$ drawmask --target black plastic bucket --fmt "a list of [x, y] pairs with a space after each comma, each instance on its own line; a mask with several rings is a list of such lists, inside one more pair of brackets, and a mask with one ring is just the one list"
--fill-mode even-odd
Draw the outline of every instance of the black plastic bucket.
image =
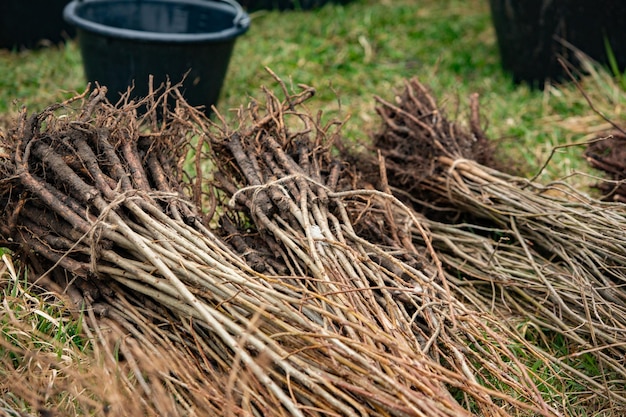
[[74, 0], [64, 8], [64, 19], [77, 28], [79, 43], [87, 80], [107, 87], [109, 101], [116, 102], [129, 86], [134, 85], [132, 97], [146, 97], [149, 87], [149, 76], [153, 75], [155, 88], [168, 79], [175, 84], [184, 78], [183, 94], [188, 103], [194, 106], [205, 106], [206, 113], [210, 114], [210, 106], [217, 104], [236, 38], [248, 30], [250, 23], [249, 17], [239, 4], [231, 0], [218, 1], [202, 0]]
[[74, 36], [75, 30], [63, 20], [62, 13], [69, 0], [0, 0], [0, 48], [18, 49], [23, 48], [31, 48], [58, 43]]
[[513, 74], [514, 82], [527, 82], [534, 86], [542, 87], [546, 78], [557, 81], [568, 80], [568, 75], [559, 62], [559, 58], [576, 67], [580, 66], [573, 48], [580, 50], [595, 60], [603, 64], [609, 64], [609, 54], [613, 55], [618, 68], [622, 72], [626, 66], [626, 2], [613, 0], [490, 0], [491, 13], [496, 33], [503, 68]]

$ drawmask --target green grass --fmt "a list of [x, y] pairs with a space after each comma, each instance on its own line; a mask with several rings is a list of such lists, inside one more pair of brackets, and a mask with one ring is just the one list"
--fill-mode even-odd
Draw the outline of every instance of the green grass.
[[[330, 5], [314, 11], [260, 11], [252, 14], [251, 30], [237, 40], [218, 107], [221, 114], [248, 103], [251, 97], [260, 97], [260, 86], [276, 86], [264, 67], [269, 67], [291, 87], [301, 83], [315, 87], [319, 93], [309, 105], [314, 110], [321, 109], [327, 117], [350, 118], [344, 129], [345, 137], [365, 143], [378, 125], [373, 96], [389, 99], [402, 88], [403, 80], [415, 76], [432, 89], [451, 118], [463, 120], [467, 114], [468, 96], [475, 92], [479, 93], [488, 135], [499, 141], [503, 150], [531, 175], [537, 171], [554, 146], [575, 143], [589, 132], [573, 132], [562, 121], [592, 114], [591, 110], [573, 84], [541, 91], [513, 84], [511, 77], [501, 70], [495, 33], [492, 26], [487, 0], [355, 0], [347, 5]], [[75, 42], [71, 41], [64, 46], [22, 52], [0, 51], [0, 108], [0, 126], [10, 125], [9, 118], [23, 105], [35, 111], [85, 89], [80, 52]], [[578, 170], [589, 171], [581, 156], [581, 147], [561, 149], [541, 180], [551, 180]], [[625, 100], [622, 93], [613, 102], [605, 103], [606, 94], [600, 97], [605, 112], [613, 114]], [[607, 95], [614, 95], [615, 82], [607, 86]], [[596, 117], [586, 123], [600, 123]]]
[[[28, 272], [18, 270], [13, 263], [11, 254], [5, 249], [0, 248], [0, 298], [2, 305], [0, 309], [0, 380], [3, 386], [3, 390], [0, 396], [0, 415], [21, 415], [16, 410], [32, 414], [33, 408], [44, 406], [28, 402], [30, 393], [23, 393], [25, 379], [31, 381], [31, 387], [37, 385], [33, 381], [40, 379], [40, 383], [51, 384], [53, 380], [68, 378], [64, 373], [67, 369], [78, 370], [85, 359], [84, 353], [90, 351], [91, 346], [82, 329], [84, 316], [73, 314], [68, 307], [53, 294], [36, 291], [28, 281]], [[71, 395], [64, 394], [49, 397], [50, 404], [60, 404], [68, 401]]]
[[[33, 349], [51, 351], [55, 352], [59, 357], [63, 354], [64, 349], [75, 349], [81, 352], [85, 347], [85, 341], [82, 334], [82, 315], [74, 319], [68, 310], [53, 294], [45, 294], [34, 297], [31, 293], [36, 293], [27, 280], [28, 272], [15, 271], [10, 255], [4, 254], [0, 265], [5, 267], [0, 272], [0, 292], [2, 296], [4, 311], [0, 316], [0, 337], [4, 342], [8, 342], [18, 348], [29, 346]], [[18, 321], [32, 332], [27, 334], [22, 330], [17, 332], [14, 326]], [[0, 342], [0, 357], [7, 353], [6, 348]], [[10, 310], [11, 314], [7, 314]]]

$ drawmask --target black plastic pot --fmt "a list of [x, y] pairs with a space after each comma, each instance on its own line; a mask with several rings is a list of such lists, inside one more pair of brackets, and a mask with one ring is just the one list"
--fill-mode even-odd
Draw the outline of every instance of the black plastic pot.
[[580, 67], [572, 48], [578, 49], [600, 63], [608, 64], [607, 43], [622, 72], [626, 65], [626, 1], [616, 0], [490, 0], [491, 13], [496, 33], [503, 68], [512, 73], [515, 82], [525, 82], [541, 87], [546, 79], [561, 81], [567, 78], [567, 74], [558, 60], [559, 56], [575, 67]]
[[217, 103], [236, 39], [249, 29], [249, 17], [239, 4], [231, 0], [218, 1], [194, 0], [73, 0], [64, 10], [64, 18], [77, 28], [80, 48], [87, 80], [107, 86], [109, 100], [114, 102], [134, 83], [132, 97], [143, 97], [148, 94], [149, 76], [153, 75], [155, 88], [168, 79], [175, 83], [181, 81], [187, 73], [182, 89], [185, 98], [192, 106], [205, 106], [206, 113], [210, 115], [210, 107]]
[[62, 16], [63, 9], [70, 0], [0, 0], [0, 48], [18, 49], [23, 48], [32, 48], [53, 43], [58, 43], [75, 35], [75, 31], [73, 27], [65, 23]]

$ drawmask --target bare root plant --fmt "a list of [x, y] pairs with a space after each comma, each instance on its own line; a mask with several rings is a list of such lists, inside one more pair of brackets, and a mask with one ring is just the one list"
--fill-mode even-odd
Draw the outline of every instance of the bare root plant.
[[[626, 393], [621, 382], [626, 376], [626, 368], [623, 360], [626, 346], [626, 295], [624, 291], [626, 258], [623, 235], [626, 214], [623, 205], [600, 202], [585, 195], [560, 181], [544, 185], [494, 169], [493, 157], [480, 126], [477, 97], [472, 97], [470, 131], [448, 122], [425, 87], [415, 79], [407, 81], [404, 91], [394, 104], [379, 98], [379, 110], [384, 125], [376, 141], [377, 150], [384, 156], [390, 184], [398, 196], [413, 203], [430, 218], [425, 223], [431, 233], [432, 242], [449, 274], [456, 292], [481, 311], [493, 312], [509, 322], [520, 337], [528, 337], [528, 323], [538, 330], [536, 339], [545, 334], [559, 335], [566, 340], [568, 351], [565, 356], [554, 352], [549, 343], [541, 343], [547, 362], [584, 382], [583, 386], [621, 410], [626, 403]], [[589, 354], [595, 363], [593, 376], [573, 366], [572, 359]], [[424, 241], [418, 230], [414, 230], [415, 244], [422, 245]], [[408, 184], [420, 184], [407, 192]]]

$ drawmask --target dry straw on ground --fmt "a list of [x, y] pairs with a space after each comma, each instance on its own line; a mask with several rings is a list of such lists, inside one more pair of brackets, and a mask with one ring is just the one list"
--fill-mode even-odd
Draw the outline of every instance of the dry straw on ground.
[[[67, 302], [83, 308], [87, 361], [111, 383], [108, 390], [100, 389], [77, 368], [54, 370], [72, 380], [76, 389], [58, 404], [37, 378], [22, 378], [18, 388], [8, 384], [10, 375], [30, 375], [19, 358], [0, 381], [3, 391], [24, 395], [31, 405], [67, 414], [77, 409], [103, 414], [114, 409], [116, 415], [330, 415], [355, 416], [564, 415], [569, 405], [566, 391], [547, 394], [543, 388], [553, 378], [567, 378], [566, 362], [539, 349], [502, 318], [504, 308], [509, 316], [528, 317], [510, 306], [528, 302], [522, 297], [539, 288], [501, 285], [506, 268], [477, 277], [471, 264], [453, 250], [470, 242], [467, 230], [426, 218], [393, 194], [385, 158], [372, 159], [364, 172], [377, 172], [376, 181], [363, 181], [363, 173], [339, 158], [335, 146], [341, 142], [340, 124], [306, 112], [305, 102], [315, 93], [309, 86], [292, 95], [279, 80], [285, 99], [265, 89], [266, 101], [240, 109], [235, 127], [217, 115], [214, 122], [186, 104], [174, 87], [146, 99], [147, 113], [140, 117], [137, 103], [108, 104], [101, 88], [29, 117], [25, 113], [3, 141], [9, 155], [1, 160], [0, 198], [5, 208], [0, 233], [23, 251], [23, 261], [33, 269], [28, 278], [47, 288], [70, 295]], [[586, 322], [577, 314], [561, 315], [555, 329], [565, 334], [570, 325], [572, 344], [594, 352], [608, 372], [619, 372], [620, 336], [612, 332], [614, 346], [606, 346], [608, 329], [622, 325], [619, 316], [609, 322], [602, 307]], [[459, 189], [464, 196], [462, 211], [473, 209], [466, 180], [486, 171], [477, 187], [520, 188], [517, 179], [501, 177], [469, 161], [456, 162], [452, 153], [444, 182], [430, 181], [429, 191], [455, 201]], [[624, 406], [623, 394], [605, 381], [591, 381], [587, 389], [617, 407]], [[575, 313], [589, 298], [579, 291], [574, 299], [553, 283], [554, 298]], [[539, 255], [512, 244], [507, 252], [536, 264]], [[535, 228], [518, 221], [512, 207], [505, 216], [519, 234]], [[559, 275], [538, 267], [525, 274], [548, 282]], [[487, 256], [507, 265], [495, 243]], [[553, 267], [578, 266], [581, 258], [573, 256]], [[608, 249], [579, 268], [593, 268]], [[534, 322], [546, 323], [547, 304]], [[49, 356], [37, 356], [35, 363], [49, 364]], [[532, 364], [548, 364], [540, 375]], [[464, 285], [478, 278], [487, 285]], [[604, 280], [621, 279], [620, 271]], [[446, 226], [454, 230], [446, 242]], [[485, 261], [478, 252], [475, 263]], [[540, 266], [552, 267], [547, 258]]]

